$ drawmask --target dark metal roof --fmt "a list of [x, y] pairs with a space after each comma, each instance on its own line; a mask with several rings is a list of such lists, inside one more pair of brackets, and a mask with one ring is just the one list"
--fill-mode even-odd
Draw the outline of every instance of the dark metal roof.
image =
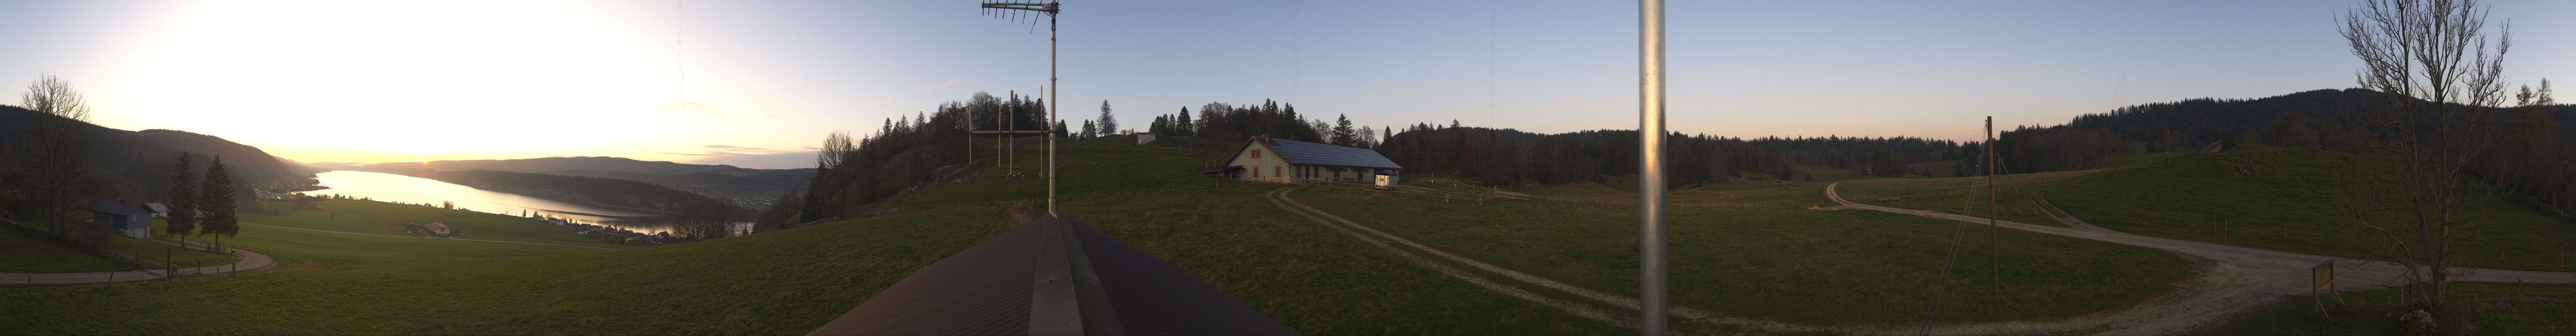
[[120, 215], [125, 215], [130, 216], [139, 213], [147, 214], [150, 212], [146, 205], [139, 203], [116, 200], [102, 200], [93, 205], [90, 210], [98, 212], [105, 212]]
[[1031, 320], [1067, 321], [1067, 314], [1081, 315], [1071, 330], [1142, 335], [1209, 334], [1244, 335], [1294, 335], [1292, 331], [1202, 281], [1191, 273], [1075, 221], [1049, 216], [1034, 220], [917, 271], [810, 334], [815, 335], [862, 335], [885, 334], [928, 335], [1022, 335], [1041, 329], [1050, 334], [1067, 330], [1060, 325], [1032, 329]]
[[1304, 164], [1391, 169], [1404, 169], [1374, 150], [1290, 140], [1263, 138], [1274, 152], [1290, 163]]

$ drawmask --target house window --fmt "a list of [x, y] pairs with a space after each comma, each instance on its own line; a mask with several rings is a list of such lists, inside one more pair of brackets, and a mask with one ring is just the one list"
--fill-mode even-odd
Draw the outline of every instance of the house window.
[[1261, 150], [1255, 149], [1250, 151], [1252, 159], [1257, 159], [1261, 158]]
[[1280, 165], [1274, 165], [1273, 176], [1283, 175], [1284, 171]]

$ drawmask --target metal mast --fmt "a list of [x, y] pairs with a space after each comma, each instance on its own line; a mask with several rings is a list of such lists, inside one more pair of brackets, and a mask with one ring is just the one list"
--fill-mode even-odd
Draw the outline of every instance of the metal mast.
[[998, 14], [988, 10], [1022, 10], [1041, 13], [1047, 16], [1050, 34], [1049, 39], [1049, 84], [1044, 88], [1048, 105], [1046, 118], [1043, 132], [1047, 134], [1046, 176], [1048, 189], [1047, 204], [1048, 215], [1057, 215], [1056, 206], [1056, 182], [1057, 176], [1055, 147], [1056, 143], [1057, 105], [1057, 79], [1056, 75], [1057, 33], [1056, 17], [1060, 12], [1060, 3], [1051, 1], [1042, 3], [1028, 2], [987, 2], [980, 5], [987, 10], [989, 14]]
[[1639, 331], [1641, 335], [1662, 335], [1667, 333], [1667, 302], [1665, 221], [1664, 126], [1665, 96], [1663, 1], [1659, 0], [1640, 0], [1641, 131], [1640, 194], [1641, 233], [1640, 248], [1640, 318]]

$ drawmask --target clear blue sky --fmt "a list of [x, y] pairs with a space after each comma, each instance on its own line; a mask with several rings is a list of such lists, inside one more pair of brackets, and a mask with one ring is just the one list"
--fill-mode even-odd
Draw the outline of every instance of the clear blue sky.
[[[39, 72], [56, 72], [92, 94], [100, 123], [122, 129], [172, 128], [224, 136], [302, 161], [374, 161], [600, 155], [769, 167], [802, 166], [804, 150], [832, 130], [873, 131], [882, 119], [924, 111], [975, 92], [1033, 91], [1046, 82], [1046, 27], [980, 16], [973, 1], [777, 2], [439, 2], [356, 3], [0, 2], [0, 83], [13, 90]], [[1971, 139], [1984, 115], [2006, 125], [2054, 124], [2121, 105], [2204, 97], [2251, 98], [2350, 86], [2357, 64], [2334, 31], [2334, 20], [2350, 1], [1903, 1], [1768, 2], [1681, 1], [1670, 3], [1671, 122], [1675, 131], [1742, 137], [1852, 135]], [[1310, 115], [1346, 114], [1363, 125], [1445, 122], [1549, 132], [1635, 127], [1636, 7], [1626, 1], [1077, 1], [1066, 4], [1060, 62], [1066, 119], [1091, 118], [1107, 99], [1128, 126], [1206, 102], [1286, 101]], [[2513, 19], [2516, 42], [2505, 71], [2513, 82], [2576, 78], [2576, 24], [2576, 1], [2493, 1], [2495, 22]]]

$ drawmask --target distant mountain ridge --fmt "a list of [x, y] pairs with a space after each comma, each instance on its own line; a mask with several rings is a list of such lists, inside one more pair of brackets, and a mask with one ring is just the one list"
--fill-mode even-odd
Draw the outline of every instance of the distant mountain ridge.
[[489, 170], [523, 172], [573, 171], [577, 170], [672, 175], [705, 172], [721, 173], [748, 169], [729, 165], [713, 165], [689, 164], [666, 161], [646, 161], [616, 157], [593, 156], [589, 157], [556, 157], [520, 159], [474, 160], [450, 160], [371, 164], [365, 166], [372, 167], [416, 169], [430, 169], [446, 171], [467, 170]]
[[389, 172], [430, 170], [439, 171], [484, 170], [619, 179], [655, 183], [678, 189], [719, 196], [746, 197], [771, 197], [804, 187], [816, 169], [758, 169], [724, 165], [689, 164], [666, 161], [647, 161], [615, 157], [593, 156], [589, 157], [557, 157], [522, 159], [464, 160], [363, 164], [348, 164], [352, 169]]

